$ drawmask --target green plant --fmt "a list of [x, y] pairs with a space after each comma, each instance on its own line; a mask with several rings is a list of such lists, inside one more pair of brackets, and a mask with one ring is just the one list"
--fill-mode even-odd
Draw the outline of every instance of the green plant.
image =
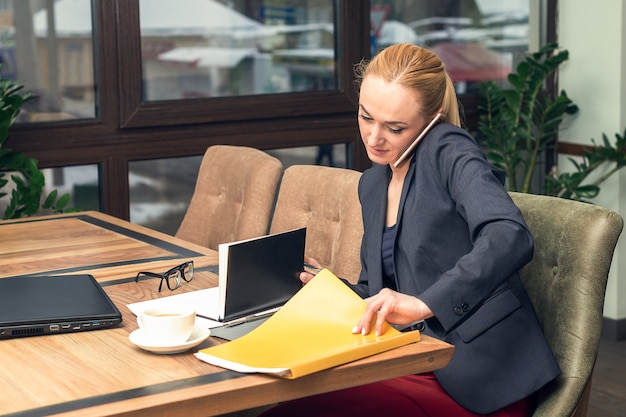
[[[588, 199], [596, 197], [600, 191], [599, 184], [615, 173], [626, 165], [626, 128], [623, 135], [615, 134], [616, 141], [614, 145], [610, 143], [606, 134], [603, 134], [603, 146], [598, 146], [592, 138], [593, 146], [589, 149], [585, 149], [582, 162], [578, 163], [574, 158], [569, 158], [575, 168], [576, 172], [554, 173], [546, 178], [546, 183], [545, 188], [546, 194], [564, 198], [585, 201]], [[602, 166], [609, 164], [608, 169], [594, 181], [590, 183], [583, 183], [592, 173]]]
[[545, 88], [545, 81], [553, 74], [560, 64], [568, 59], [568, 50], [558, 50], [556, 44], [549, 44], [538, 52], [528, 55], [507, 78], [512, 88], [502, 88], [493, 81], [481, 84], [481, 101], [479, 105], [479, 131], [477, 135], [487, 150], [487, 157], [497, 167], [505, 171], [507, 176], [507, 188], [511, 191], [530, 192], [533, 177], [545, 151], [556, 144], [558, 128], [566, 115], [578, 112], [577, 106], [569, 99], [564, 91], [556, 97], [552, 98]]
[[20, 93], [24, 86], [10, 79], [0, 78], [0, 199], [10, 194], [6, 189], [11, 188], [9, 201], [2, 218], [7, 219], [24, 217], [35, 214], [43, 210], [58, 212], [79, 211], [75, 208], [67, 208], [70, 198], [70, 194], [65, 194], [57, 199], [58, 194], [57, 190], [51, 191], [42, 203], [41, 201], [45, 182], [44, 176], [38, 167], [38, 161], [4, 146], [10, 132], [9, 131], [20, 112], [23, 104], [32, 97], [30, 93]]
[[[481, 83], [481, 101], [479, 105], [479, 130], [477, 136], [486, 149], [487, 156], [494, 165], [506, 172], [508, 191], [532, 192], [534, 176], [542, 174], [538, 167], [547, 150], [556, 149], [558, 129], [565, 117], [576, 113], [578, 108], [563, 90], [555, 99], [545, 89], [546, 81], [569, 56], [568, 50], [559, 50], [557, 44], [549, 44], [536, 53], [528, 55], [507, 78], [512, 88], [504, 89], [494, 82]], [[607, 136], [603, 134], [603, 146], [598, 146], [592, 138], [593, 146], [584, 150], [582, 163], [570, 158], [575, 168], [574, 172], [557, 173], [557, 166], [552, 167], [552, 174], [545, 177], [545, 183], [533, 186], [543, 188], [538, 191], [551, 196], [584, 201], [597, 196], [600, 191], [599, 184], [626, 165], [626, 129], [623, 136], [617, 135], [614, 145], [609, 142]], [[593, 172], [608, 164], [614, 164], [594, 181], [587, 183]]]

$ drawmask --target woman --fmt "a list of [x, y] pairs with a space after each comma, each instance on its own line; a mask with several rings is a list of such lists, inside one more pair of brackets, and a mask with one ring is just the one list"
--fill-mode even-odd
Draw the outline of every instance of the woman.
[[[452, 83], [439, 58], [429, 50], [410, 44], [398, 44], [385, 49], [370, 62], [356, 66], [360, 88], [358, 119], [362, 139], [373, 167], [363, 173], [359, 186], [364, 228], [361, 252], [362, 272], [354, 290], [367, 300], [366, 311], [352, 332], [379, 331], [383, 322], [414, 328], [455, 345], [455, 352], [448, 366], [432, 373], [411, 376], [283, 403], [268, 412], [266, 416], [404, 416], [530, 416], [533, 407], [532, 394], [561, 372], [544, 337], [531, 304], [517, 273], [533, 256], [532, 237], [521, 215], [504, 188], [502, 174], [490, 165], [472, 137], [461, 128], [456, 96]], [[445, 122], [434, 125], [407, 160], [398, 163], [398, 159], [420, 133], [439, 113]], [[312, 278], [312, 274], [304, 273], [300, 277], [305, 284]], [[377, 327], [369, 329], [370, 319], [375, 315]]]

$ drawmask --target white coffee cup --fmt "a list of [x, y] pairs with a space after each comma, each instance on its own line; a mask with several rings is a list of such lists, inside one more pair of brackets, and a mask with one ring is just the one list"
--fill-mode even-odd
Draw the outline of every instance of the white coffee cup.
[[187, 341], [193, 332], [195, 324], [196, 311], [194, 306], [182, 304], [173, 304], [149, 308], [143, 311], [137, 318], [137, 322], [145, 337], [153, 343], [158, 343], [164, 345], [174, 345]]

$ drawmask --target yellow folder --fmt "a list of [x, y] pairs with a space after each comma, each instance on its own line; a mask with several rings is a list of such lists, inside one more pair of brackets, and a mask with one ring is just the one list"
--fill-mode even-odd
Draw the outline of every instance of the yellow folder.
[[419, 331], [400, 332], [386, 323], [380, 336], [375, 336], [373, 329], [368, 335], [352, 334], [352, 329], [360, 319], [365, 309], [365, 302], [329, 270], [323, 269], [315, 278], [296, 293], [284, 306], [265, 322], [249, 333], [235, 340], [201, 350], [196, 353], [196, 357], [211, 364], [240, 372], [257, 372], [271, 374], [290, 379], [296, 378], [421, 340]]

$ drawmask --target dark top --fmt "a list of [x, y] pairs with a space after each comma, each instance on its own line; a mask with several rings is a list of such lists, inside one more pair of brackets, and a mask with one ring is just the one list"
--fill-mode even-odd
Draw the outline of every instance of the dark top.
[[382, 250], [383, 272], [383, 283], [384, 287], [389, 288], [393, 290], [397, 290], [397, 286], [395, 280], [395, 276], [393, 258], [393, 252], [395, 243], [396, 229], [395, 225], [390, 227], [385, 227], [383, 231]]
[[[434, 372], [445, 390], [464, 407], [481, 414], [490, 413], [528, 396], [561, 373], [560, 369], [544, 337], [531, 303], [516, 272], [533, 257], [533, 240], [521, 214], [503, 187], [504, 179], [502, 172], [492, 167], [472, 137], [462, 129], [442, 122], [423, 139], [411, 161], [403, 187], [397, 219], [393, 267], [398, 291], [421, 298], [436, 316], [427, 320], [423, 333], [445, 340], [455, 346], [455, 352], [449, 366]], [[384, 286], [382, 249], [387, 197], [387, 187], [392, 172], [388, 166], [375, 165], [362, 174], [359, 186], [359, 196], [362, 207], [364, 230], [361, 252], [362, 269], [359, 282], [352, 288], [364, 298], [378, 293]]]

